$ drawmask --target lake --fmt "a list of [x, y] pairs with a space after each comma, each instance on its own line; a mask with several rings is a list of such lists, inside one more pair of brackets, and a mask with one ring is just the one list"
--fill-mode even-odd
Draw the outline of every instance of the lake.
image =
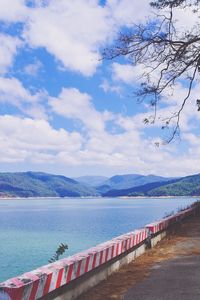
[[150, 222], [160, 219], [166, 214], [193, 203], [195, 199], [183, 197], [185, 198], [131, 198], [127, 199], [117, 198], [62, 198], [30, 199], [4, 199], [0, 200], [0, 282], [28, 271], [30, 271], [40, 266], [45, 265], [55, 252], [60, 243], [67, 243], [70, 249], [64, 254], [67, 256], [86, 249], [90, 247], [119, 235], [141, 227]]

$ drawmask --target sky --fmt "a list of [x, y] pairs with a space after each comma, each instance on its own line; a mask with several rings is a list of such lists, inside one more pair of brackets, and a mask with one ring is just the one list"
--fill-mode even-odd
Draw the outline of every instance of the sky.
[[[138, 104], [133, 93], [134, 89], [139, 80], [140, 68], [133, 66], [127, 58], [111, 60], [102, 60], [102, 50], [112, 44], [122, 28], [130, 28], [134, 23], [143, 22], [152, 13], [148, 0], [72, 0], [0, 0], [0, 164], [0, 172], [41, 171], [73, 177], [85, 175], [101, 175], [108, 176], [133, 173], [169, 176], [182, 176], [200, 172], [200, 139], [199, 124], [200, 116], [197, 112], [194, 101], [187, 104], [181, 119], [181, 138], [167, 145], [155, 146], [155, 142], [160, 141], [164, 138], [159, 120], [152, 126], [144, 125], [143, 119], [151, 113], [146, 103]], [[175, 88], [174, 97], [164, 96], [165, 107], [157, 113], [164, 114], [175, 109], [186, 89], [180, 82]], [[180, 27], [184, 27], [186, 15], [190, 23], [194, 22], [194, 17], [190, 18], [183, 11], [177, 13]], [[192, 96], [197, 100], [199, 93], [199, 86], [195, 85]]]

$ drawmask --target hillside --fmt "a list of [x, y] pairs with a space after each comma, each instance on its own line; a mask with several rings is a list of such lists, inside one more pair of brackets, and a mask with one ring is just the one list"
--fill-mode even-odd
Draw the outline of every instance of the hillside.
[[105, 194], [109, 191], [116, 190], [128, 189], [154, 182], [163, 182], [168, 181], [171, 179], [159, 176], [154, 175], [150, 175], [144, 176], [146, 175], [132, 174], [128, 174], [126, 175], [118, 175], [114, 176], [107, 180], [101, 185], [97, 186], [97, 190], [101, 193]]
[[[95, 187], [94, 188], [95, 182], [101, 182], [105, 177], [91, 176], [87, 176], [83, 178], [82, 183], [70, 178], [63, 176], [50, 174], [39, 172], [23, 172], [19, 173], [0, 173], [0, 197], [8, 196], [9, 197], [76, 197], [99, 196], [108, 197], [131, 196], [143, 196], [147, 197], [152, 196], [200, 196], [200, 174], [193, 175], [180, 178], [171, 179], [153, 175], [149, 175], [147, 176], [134, 174], [128, 175], [117, 175], [105, 180], [103, 185]], [[124, 186], [128, 186], [128, 188], [120, 188]]]
[[151, 190], [149, 191], [148, 192], [148, 196], [173, 196], [171, 195], [178, 196], [200, 196], [200, 174], [196, 174], [196, 175], [187, 176], [180, 179], [173, 183], [167, 184]]
[[104, 176], [80, 176], [82, 177], [73, 178], [80, 183], [94, 187], [98, 186], [102, 184], [107, 180], [108, 180], [108, 178]]
[[79, 183], [72, 179], [68, 178], [64, 176], [54, 175], [38, 172], [24, 172], [20, 173], [0, 173], [0, 196], [7, 196], [30, 197], [67, 197], [94, 196], [99, 194], [92, 188]]
[[[127, 189], [115, 190], [106, 191], [108, 192], [102, 194], [102, 196], [107, 197], [111, 197], [130, 196], [150, 196], [149, 193], [149, 192], [166, 185], [166, 182], [152, 182], [154, 183], [149, 183], [144, 185], [138, 186], [131, 188]], [[177, 180], [172, 180], [167, 182], [169, 185], [169, 183], [173, 183]]]
[[124, 196], [147, 196], [145, 197], [152, 196], [200, 196], [200, 174], [196, 174], [196, 175], [187, 176], [182, 178], [174, 179], [164, 182], [163, 181], [159, 182], [150, 183], [136, 187], [135, 187], [128, 189], [115, 190], [111, 190], [105, 193], [103, 193], [103, 196], [111, 197]]

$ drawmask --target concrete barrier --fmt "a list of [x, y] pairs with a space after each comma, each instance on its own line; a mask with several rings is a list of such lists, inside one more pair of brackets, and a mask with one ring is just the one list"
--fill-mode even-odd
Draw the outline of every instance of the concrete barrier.
[[101, 244], [88, 250], [47, 265], [30, 272], [24, 274], [15, 278], [10, 279], [0, 284], [0, 300], [33, 300], [42, 299], [69, 300], [74, 299], [90, 288], [106, 278], [116, 271], [123, 265], [129, 263], [138, 256], [144, 253], [149, 243], [153, 246], [163, 238], [166, 234], [168, 229], [175, 224], [192, 215], [199, 209], [199, 205], [195, 204], [190, 207], [176, 214], [163, 219], [159, 221], [146, 225], [145, 228], [139, 229], [117, 237], [107, 242]]

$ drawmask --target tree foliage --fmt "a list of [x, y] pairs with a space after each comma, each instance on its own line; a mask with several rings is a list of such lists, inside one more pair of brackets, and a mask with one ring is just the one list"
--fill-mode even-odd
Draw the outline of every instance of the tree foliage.
[[63, 255], [68, 248], [68, 245], [66, 244], [61, 243], [58, 247], [55, 253], [48, 261], [50, 263], [57, 262], [55, 261], [59, 260], [60, 256]]
[[[180, 9], [188, 9], [193, 13], [195, 17], [198, 17], [200, 6], [200, 1], [196, 0], [158, 0], [149, 4], [154, 10], [154, 17], [143, 24], [138, 24], [127, 30], [123, 30], [119, 35], [114, 45], [104, 51], [103, 56], [108, 59], [124, 56], [129, 58], [133, 66], [139, 65], [143, 70], [140, 87], [137, 91], [137, 97], [141, 100], [147, 99], [154, 109], [154, 114], [149, 118], [145, 118], [144, 123], [154, 123], [157, 117], [157, 110], [162, 96], [167, 94], [173, 96], [174, 90], [177, 84], [181, 82], [187, 89], [182, 101], [177, 110], [162, 119], [163, 129], [168, 128], [173, 128], [167, 142], [169, 142], [180, 132], [180, 117], [186, 103], [191, 96], [192, 89], [196, 82], [200, 68], [200, 25], [197, 18], [196, 24], [190, 28], [180, 30], [177, 26], [176, 18], [174, 15], [175, 10]], [[195, 99], [199, 111], [200, 109], [200, 100]]]

